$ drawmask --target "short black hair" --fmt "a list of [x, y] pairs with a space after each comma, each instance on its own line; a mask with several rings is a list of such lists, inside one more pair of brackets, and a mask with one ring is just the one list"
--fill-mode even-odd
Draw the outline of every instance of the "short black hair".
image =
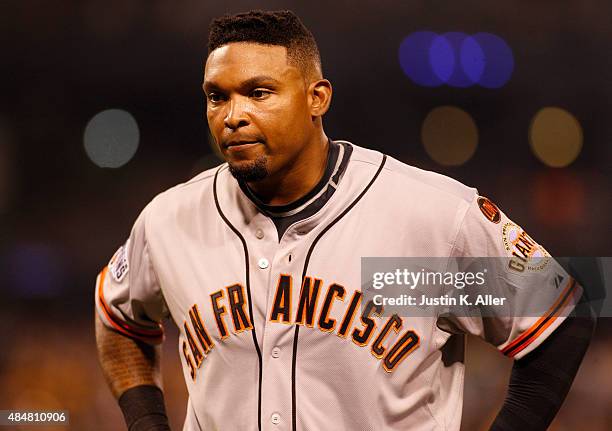
[[306, 28], [297, 15], [288, 10], [272, 11], [253, 10], [248, 12], [229, 15], [214, 19], [211, 23], [208, 44], [208, 54], [219, 47], [234, 42], [251, 42], [266, 45], [273, 45], [284, 46], [287, 50], [288, 61], [299, 68], [306, 77], [320, 77], [322, 73], [320, 56], [317, 44], [311, 32]]

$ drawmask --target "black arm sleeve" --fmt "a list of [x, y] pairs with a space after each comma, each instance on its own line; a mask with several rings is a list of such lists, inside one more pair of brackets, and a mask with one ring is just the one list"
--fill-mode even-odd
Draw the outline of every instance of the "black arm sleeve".
[[142, 385], [131, 388], [121, 395], [118, 401], [126, 422], [128, 431], [170, 431], [165, 408], [163, 393], [158, 387], [150, 385]]
[[568, 392], [589, 344], [595, 327], [595, 319], [587, 303], [580, 303], [572, 314], [536, 349], [515, 362], [512, 370], [507, 395], [503, 406], [490, 429], [494, 431], [543, 431], [547, 429], [560, 408]]

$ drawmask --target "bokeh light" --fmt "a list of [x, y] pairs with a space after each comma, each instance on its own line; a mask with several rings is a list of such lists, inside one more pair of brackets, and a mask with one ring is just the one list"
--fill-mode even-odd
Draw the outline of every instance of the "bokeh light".
[[399, 49], [399, 59], [400, 65], [405, 74], [414, 82], [418, 85], [429, 87], [435, 87], [443, 84], [443, 81], [433, 73], [430, 57], [430, 50], [432, 43], [438, 36], [436, 33], [428, 31], [422, 31], [409, 34], [401, 43]]
[[539, 222], [544, 223], [549, 227], [559, 228], [570, 226], [574, 226], [589, 217], [587, 199], [584, 181], [570, 170], [548, 170], [539, 173], [533, 180], [531, 190], [531, 202], [533, 210]]
[[508, 82], [514, 69], [514, 59], [512, 51], [510, 47], [505, 40], [498, 36], [490, 33], [478, 33], [472, 36], [473, 40], [478, 44], [483, 53], [484, 65], [481, 75], [478, 80], [478, 84], [486, 88], [500, 88]]
[[422, 142], [428, 155], [439, 164], [447, 166], [456, 166], [464, 164], [472, 157], [476, 150], [478, 143], [478, 129], [472, 117], [466, 112], [459, 108], [452, 106], [440, 106], [429, 112], [423, 123], [421, 134]]
[[456, 61], [454, 53], [454, 47], [446, 36], [445, 34], [441, 36], [436, 36], [430, 44], [428, 61], [435, 76], [443, 83], [447, 83], [456, 69]]
[[538, 159], [548, 166], [553, 167], [565, 167], [571, 164], [578, 156], [582, 148], [583, 142], [583, 135], [581, 126], [577, 119], [570, 113], [563, 109], [556, 107], [545, 107], [537, 112], [532, 120], [529, 131], [529, 141], [533, 152]]
[[475, 84], [492, 89], [501, 87], [508, 82], [514, 69], [514, 58], [510, 46], [499, 36], [489, 33], [478, 33], [472, 36], [459, 32], [448, 32], [441, 35], [428, 31], [419, 31], [409, 35], [402, 40], [399, 49], [399, 62], [404, 73], [416, 84], [427, 87], [433, 87], [445, 84], [454, 87], [465, 88]]
[[431, 62], [434, 73], [448, 85], [455, 87], [464, 88], [472, 85], [479, 79], [471, 79], [474, 73], [469, 77], [464, 69], [464, 64], [471, 66], [469, 61], [464, 62], [463, 58], [469, 58], [469, 52], [464, 55], [465, 48], [474, 50], [474, 43], [466, 45], [463, 44], [468, 37], [466, 34], [458, 32], [449, 32], [437, 37], [432, 44], [431, 53]]
[[469, 80], [473, 83], [478, 83], [483, 75], [486, 65], [485, 53], [480, 45], [473, 36], [468, 36], [461, 40], [460, 57], [461, 69]]
[[138, 148], [140, 135], [138, 125], [134, 118], [129, 112], [118, 109], [109, 109], [96, 114], [88, 123], [85, 129], [84, 136], [84, 145], [87, 155], [92, 162], [98, 166], [104, 168], [118, 168], [129, 162], [135, 154]]

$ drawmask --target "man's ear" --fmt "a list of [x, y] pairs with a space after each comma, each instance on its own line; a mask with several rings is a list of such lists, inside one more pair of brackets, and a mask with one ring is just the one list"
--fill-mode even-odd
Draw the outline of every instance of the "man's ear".
[[308, 91], [310, 106], [311, 116], [316, 117], [321, 117], [326, 113], [330, 106], [333, 90], [330, 81], [325, 79], [321, 79], [311, 83], [308, 89]]

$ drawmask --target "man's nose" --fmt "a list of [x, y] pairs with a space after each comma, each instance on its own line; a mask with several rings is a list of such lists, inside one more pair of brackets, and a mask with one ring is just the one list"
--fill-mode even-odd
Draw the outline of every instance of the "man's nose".
[[228, 109], [226, 115], [224, 119], [224, 123], [225, 127], [232, 129], [236, 129], [249, 124], [248, 116], [246, 114], [246, 107], [242, 100], [230, 99], [228, 105]]

